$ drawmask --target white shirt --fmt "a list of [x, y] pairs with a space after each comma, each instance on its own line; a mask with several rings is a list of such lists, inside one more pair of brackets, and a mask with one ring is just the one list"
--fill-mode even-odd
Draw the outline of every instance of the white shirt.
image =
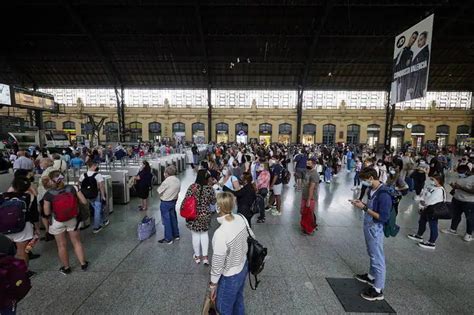
[[441, 202], [445, 201], [447, 196], [445, 191], [443, 187], [429, 186], [425, 186], [425, 188], [423, 192], [421, 197], [424, 202], [424, 206], [419, 205], [422, 208]]
[[[103, 176], [99, 173], [98, 172], [95, 178], [98, 184], [104, 181], [104, 180]], [[92, 177], [96, 172], [91, 171], [87, 171], [87, 175], [88, 177]], [[82, 174], [79, 179], [79, 182], [82, 182], [84, 179], [84, 174]]]
[[177, 200], [180, 191], [181, 183], [179, 179], [175, 176], [168, 176], [161, 184], [158, 188], [157, 191], [159, 193], [161, 201], [170, 201]]
[[242, 162], [242, 152], [238, 151], [240, 152], [238, 152], [236, 157], [239, 164], [243, 163]]
[[231, 156], [228, 161], [228, 165], [231, 169], [233, 166], [233, 161], [236, 159], [232, 156]]
[[233, 215], [235, 220], [228, 221], [224, 218], [222, 223], [219, 228], [215, 231], [212, 241], [213, 250], [213, 254], [211, 270], [211, 283], [217, 283], [222, 275], [228, 277], [240, 273], [245, 265], [247, 258], [248, 245], [247, 240], [249, 231], [252, 236], [254, 236], [254, 234], [250, 228], [248, 233], [246, 219], [239, 215]]

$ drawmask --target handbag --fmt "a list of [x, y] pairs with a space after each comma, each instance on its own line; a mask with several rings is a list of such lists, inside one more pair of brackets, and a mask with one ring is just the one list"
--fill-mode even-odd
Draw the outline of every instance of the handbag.
[[141, 241], [145, 240], [149, 238], [154, 234], [156, 233], [156, 228], [155, 219], [152, 217], [145, 216], [142, 220], [138, 225], [137, 231], [138, 235], [138, 239]]
[[186, 197], [181, 206], [180, 211], [180, 215], [187, 220], [195, 220], [197, 217], [197, 212], [198, 214], [197, 207], [198, 203], [197, 199], [195, 195], [196, 189], [196, 184], [193, 184], [192, 190], [192, 194], [190, 196]]
[[210, 314], [214, 315], [218, 315], [215, 304], [210, 298], [209, 294], [206, 294], [205, 300], [204, 301], [202, 310], [201, 314], [204, 315], [210, 315]]
[[452, 219], [452, 213], [451, 204], [450, 202], [446, 202], [446, 194], [444, 188], [443, 190], [443, 201], [430, 206], [429, 206], [432, 218], [435, 219], [447, 220]]

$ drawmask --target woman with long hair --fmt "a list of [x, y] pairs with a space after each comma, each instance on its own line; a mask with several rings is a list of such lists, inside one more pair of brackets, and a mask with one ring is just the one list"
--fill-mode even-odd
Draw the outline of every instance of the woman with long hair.
[[[59, 271], [65, 275], [71, 274], [67, 244], [66, 231], [69, 236], [71, 242], [73, 246], [75, 254], [80, 263], [82, 271], [86, 271], [89, 263], [86, 260], [82, 243], [80, 237], [80, 233], [78, 227], [78, 218], [74, 217], [65, 221], [61, 220], [57, 220], [57, 215], [65, 209], [55, 208], [58, 204], [64, 204], [57, 201], [61, 199], [65, 200], [71, 196], [76, 199], [76, 206], [78, 206], [78, 202], [86, 205], [88, 202], [84, 195], [73, 186], [64, 184], [64, 176], [58, 171], [53, 171], [48, 175], [51, 181], [50, 186], [52, 188], [48, 190], [44, 197], [44, 211], [46, 215], [52, 215], [52, 223], [49, 227], [49, 233], [54, 235], [57, 245], [59, 258], [62, 264], [62, 265]], [[67, 193], [68, 197], [61, 198]]]
[[251, 209], [252, 205], [256, 198], [256, 192], [257, 190], [255, 185], [252, 181], [252, 176], [249, 172], [245, 172], [242, 177], [243, 185], [240, 190], [234, 191], [233, 190], [233, 194], [237, 197], [237, 212], [243, 215], [247, 220], [251, 227], [251, 221], [253, 214]]
[[219, 211], [217, 220], [220, 226], [215, 232], [212, 240], [213, 250], [213, 254], [212, 265], [210, 275], [210, 294], [211, 300], [215, 301], [217, 310], [221, 314], [245, 314], [244, 299], [243, 295], [246, 277], [248, 273], [247, 258], [248, 245], [247, 240], [249, 233], [253, 236], [255, 235], [249, 227], [247, 232], [247, 223], [243, 216], [239, 215], [233, 215], [232, 211], [235, 205], [235, 197], [229, 192], [224, 192], [217, 195], [217, 207]]
[[210, 210], [210, 205], [216, 203], [216, 197], [214, 189], [209, 184], [210, 173], [206, 170], [202, 169], [198, 170], [195, 183], [191, 184], [187, 190], [185, 198], [194, 195], [197, 200], [197, 216], [195, 220], [186, 220], [186, 226], [191, 230], [194, 253], [193, 258], [196, 264], [198, 264], [202, 261], [204, 265], [209, 265], [208, 253], [209, 241], [208, 231], [210, 226], [212, 212]]

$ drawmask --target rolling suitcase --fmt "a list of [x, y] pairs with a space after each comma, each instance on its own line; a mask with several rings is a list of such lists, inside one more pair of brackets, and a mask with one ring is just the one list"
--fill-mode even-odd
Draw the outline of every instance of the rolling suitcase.
[[310, 207], [306, 207], [306, 201], [302, 199], [301, 210], [301, 219], [300, 223], [303, 233], [308, 234], [313, 234], [317, 227], [316, 221], [316, 217], [314, 211], [315, 207], [315, 203], [312, 199]]

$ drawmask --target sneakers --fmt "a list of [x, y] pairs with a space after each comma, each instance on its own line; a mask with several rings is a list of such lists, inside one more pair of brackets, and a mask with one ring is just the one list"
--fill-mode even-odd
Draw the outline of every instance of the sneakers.
[[271, 214], [274, 216], [281, 216], [281, 211], [279, 211], [275, 209], [273, 210], [272, 210]]
[[29, 260], [33, 260], [38, 258], [42, 255], [38, 254], [35, 254], [32, 252], [28, 252], [28, 256]]
[[463, 238], [464, 241], [467, 242], [471, 242], [473, 240], [472, 235], [466, 233], [464, 237]]
[[375, 285], [374, 284], [374, 279], [371, 280], [368, 276], [368, 274], [358, 274], [354, 276], [355, 279], [363, 283], [369, 284], [371, 286]]
[[379, 301], [384, 300], [384, 296], [382, 290], [379, 294], [372, 286], [361, 293], [361, 297], [368, 301]]
[[174, 238], [175, 241], [179, 241], [180, 239], [180, 237], [178, 236]]
[[87, 261], [82, 265], [81, 266], [81, 270], [83, 271], [87, 271], [89, 264], [89, 262]]
[[424, 241], [422, 240], [424, 239], [420, 236], [416, 234], [408, 234], [407, 237], [412, 240], [420, 242]]
[[157, 242], [163, 244], [163, 243], [166, 244], [170, 245], [173, 244], [173, 240], [170, 240], [162, 239]]
[[357, 189], [357, 187], [353, 187], [352, 186], [351, 191], [356, 191]]
[[456, 230], [454, 230], [450, 228], [448, 229], [441, 229], [441, 232], [445, 234], [456, 235], [458, 235]]
[[257, 223], [265, 223], [265, 219], [264, 218], [262, 219], [257, 219]]
[[93, 229], [93, 233], [96, 234], [100, 232], [103, 228], [102, 224], [101, 226], [98, 227], [100, 228], [95, 228]]
[[419, 246], [426, 249], [430, 249], [434, 250], [435, 249], [435, 245], [436, 244], [425, 241], [421, 241], [423, 242], [418, 243], [418, 247]]
[[108, 220], [107, 220], [103, 222], [102, 227], [105, 227], [109, 225], [110, 221]]
[[37, 273], [33, 271], [29, 270], [26, 272], [27, 277], [30, 279], [37, 275]]
[[59, 269], [60, 273], [64, 274], [62, 275], [67, 275], [71, 273], [71, 269], [72, 268], [68, 267], [67, 268], [63, 266], [64, 267], [62, 267]]

